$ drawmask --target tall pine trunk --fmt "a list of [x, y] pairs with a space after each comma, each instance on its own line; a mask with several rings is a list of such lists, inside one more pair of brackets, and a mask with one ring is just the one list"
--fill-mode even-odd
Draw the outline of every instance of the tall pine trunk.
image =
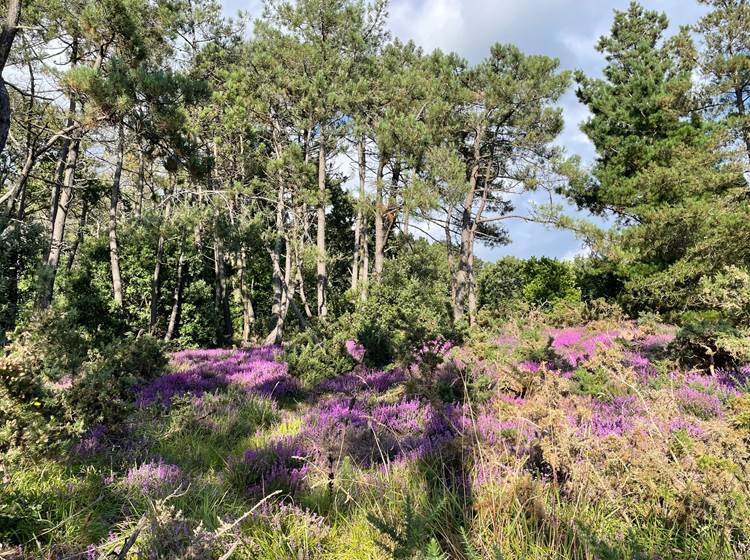
[[161, 289], [161, 270], [164, 253], [165, 240], [164, 229], [164, 223], [168, 222], [170, 216], [171, 210], [172, 199], [176, 191], [177, 183], [176, 174], [173, 173], [171, 194], [169, 193], [159, 231], [159, 237], [157, 243], [157, 249], [155, 257], [154, 271], [152, 276], [151, 291], [150, 310], [149, 331], [153, 334], [156, 330], [158, 319], [158, 312]]
[[325, 137], [321, 127], [319, 150], [318, 173], [318, 192], [316, 246], [317, 250], [316, 255], [317, 267], [317, 310], [319, 319], [325, 322], [327, 315], [327, 285], [328, 281], [327, 274], [326, 234], [325, 230], [326, 222], [325, 210], [326, 200], [326, 162]]
[[239, 250], [240, 293], [242, 301], [243, 317], [242, 346], [248, 346], [254, 333], [255, 323], [255, 316], [252, 301], [252, 288], [248, 285], [247, 270], [247, 253], [244, 247]]
[[273, 246], [270, 251], [270, 255], [272, 263], [272, 283], [273, 295], [271, 315], [271, 331], [265, 339], [265, 344], [277, 344], [281, 342], [283, 336], [285, 316], [283, 314], [282, 300], [285, 287], [281, 267], [281, 255], [283, 247], [284, 205], [284, 186], [280, 177], [277, 193], [276, 209], [275, 238]]
[[111, 272], [113, 289], [113, 297], [116, 307], [121, 311], [123, 306], [123, 293], [121, 273], [119, 259], [119, 245], [117, 233], [117, 218], [120, 193], [121, 178], [123, 166], [124, 154], [124, 129], [121, 121], [118, 127], [117, 154], [117, 159], [111, 189], [109, 216], [109, 241]]
[[381, 153], [376, 174], [375, 208], [374, 223], [375, 245], [374, 249], [375, 253], [374, 258], [374, 279], [379, 282], [383, 273], [384, 265], [385, 235], [384, 214], [385, 210], [383, 196], [384, 198], [384, 170], [386, 163], [385, 156]]
[[351, 286], [352, 292], [356, 294], [358, 287], [360, 262], [362, 251], [361, 246], [362, 240], [361, 240], [363, 225], [363, 213], [365, 201], [366, 169], [365, 141], [363, 137], [357, 144], [358, 152], [359, 190], [359, 194], [357, 210], [354, 226], [354, 244], [351, 275]]
[[75, 175], [80, 147], [80, 133], [75, 133], [68, 150], [63, 178], [63, 183], [54, 215], [54, 221], [52, 225], [50, 244], [44, 263], [44, 271], [41, 279], [42, 285], [38, 305], [39, 309], [47, 309], [51, 304], [54, 292], [55, 281], [63, 248], [65, 228], [68, 214], [73, 197], [75, 182]]
[[3, 153], [10, 129], [11, 117], [10, 99], [5, 81], [2, 77], [2, 72], [6, 64], [9, 57], [17, 30], [21, 7], [21, 0], [8, 0], [6, 16], [0, 32], [0, 154]]
[[164, 340], [168, 342], [176, 336], [178, 327], [181, 309], [184, 280], [185, 254], [184, 247], [184, 239], [180, 241], [180, 246], [176, 274], [176, 278], [173, 296], [172, 308]]

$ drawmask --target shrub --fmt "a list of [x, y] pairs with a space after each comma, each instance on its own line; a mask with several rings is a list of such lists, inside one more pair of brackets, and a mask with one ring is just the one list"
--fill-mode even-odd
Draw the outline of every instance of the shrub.
[[127, 337], [113, 342], [100, 352], [93, 352], [87, 362], [83, 365], [81, 373], [74, 379], [72, 386], [65, 396], [68, 413], [75, 418], [80, 418], [88, 425], [99, 423], [112, 426], [120, 421], [131, 405], [133, 390], [137, 385], [150, 381], [163, 373], [167, 360], [158, 341], [149, 335], [138, 338]]
[[6, 452], [12, 448], [29, 449], [36, 451], [49, 450], [67, 435], [69, 428], [62, 419], [61, 410], [55, 394], [47, 384], [39, 357], [22, 344], [11, 343], [8, 354], [0, 359], [0, 452]]
[[346, 332], [337, 332], [337, 326], [334, 326], [332, 335], [326, 336], [319, 332], [308, 331], [299, 334], [290, 341], [284, 353], [283, 358], [288, 364], [290, 373], [308, 386], [313, 386], [324, 380], [351, 370], [355, 364], [354, 360], [345, 348]]
[[739, 328], [717, 311], [706, 311], [704, 312], [692, 312], [684, 316], [683, 324], [674, 341], [670, 344], [670, 349], [680, 361], [690, 366], [707, 368], [712, 372], [718, 367], [725, 367], [748, 361], [750, 357], [750, 342], [747, 331]]

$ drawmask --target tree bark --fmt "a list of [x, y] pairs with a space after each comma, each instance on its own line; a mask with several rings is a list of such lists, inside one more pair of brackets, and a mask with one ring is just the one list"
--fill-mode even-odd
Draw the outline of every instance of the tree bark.
[[78, 249], [83, 241], [85, 229], [87, 225], [88, 215], [88, 203], [85, 199], [82, 205], [81, 216], [76, 234], [75, 240], [70, 250], [68, 257], [68, 261], [66, 269], [68, 273], [70, 273], [74, 265]]
[[54, 291], [55, 280], [63, 247], [65, 229], [67, 217], [73, 197], [76, 170], [80, 147], [80, 133], [75, 133], [68, 150], [63, 178], [63, 184], [55, 213], [49, 249], [45, 260], [41, 291], [37, 307], [41, 309], [47, 309], [51, 304]]
[[176, 175], [173, 175], [171, 192], [168, 196], [160, 229], [155, 258], [154, 272], [152, 277], [151, 292], [150, 309], [149, 332], [154, 333], [156, 329], [158, 318], [158, 311], [160, 295], [161, 279], [161, 267], [163, 258], [165, 241], [164, 230], [164, 223], [168, 221], [171, 211], [172, 198], [176, 191], [177, 182]]
[[142, 140], [139, 139], [138, 144], [138, 199], [136, 213], [136, 218], [139, 224], [142, 222], [145, 182], [145, 158]]
[[0, 34], [0, 154], [3, 153], [10, 129], [11, 117], [10, 99], [5, 81], [2, 77], [2, 72], [8, 60], [10, 54], [17, 30], [21, 7], [21, 0], [9, 0], [5, 21], [4, 20]]
[[483, 136], [483, 130], [480, 126], [476, 132], [474, 144], [474, 160], [470, 175], [469, 188], [464, 199], [461, 220], [461, 236], [458, 268], [456, 276], [456, 295], [454, 307], [454, 321], [459, 322], [464, 316], [468, 291], [468, 285], [471, 273], [471, 264], [473, 249], [473, 238], [475, 230], [475, 225], [473, 215], [473, 208], [479, 181], [481, 158], [481, 143]]
[[164, 339], [165, 343], [171, 341], [177, 333], [181, 308], [184, 279], [185, 254], [184, 247], [184, 238], [180, 243], [179, 255], [176, 273], [176, 279], [173, 294], [173, 300], [171, 313]]
[[747, 113], [745, 105], [745, 93], [742, 87], [735, 87], [735, 104], [739, 115], [740, 115], [742, 134], [746, 149], [748, 158], [750, 158], [750, 124], [746, 119], [746, 115]]
[[229, 292], [225, 266], [225, 257], [223, 245], [223, 241], [218, 231], [215, 233], [214, 244], [215, 274], [215, 289], [217, 310], [220, 314], [222, 318], [222, 329], [221, 334], [222, 342], [226, 344], [231, 342], [233, 334], [229, 302]]
[[326, 200], [326, 161], [325, 138], [321, 127], [319, 150], [318, 173], [318, 190], [316, 243], [317, 249], [316, 259], [317, 263], [317, 308], [318, 316], [321, 321], [325, 321], [327, 316], [327, 269], [326, 236], [325, 228], [326, 222], [325, 210]]
[[384, 265], [385, 233], [384, 222], [384, 214], [385, 210], [383, 201], [384, 189], [384, 182], [383, 177], [386, 160], [385, 156], [381, 153], [377, 168], [376, 177], [375, 209], [374, 224], [375, 235], [374, 276], [376, 282], [379, 282], [382, 276]]
[[243, 317], [242, 346], [248, 346], [253, 335], [255, 323], [255, 316], [252, 301], [252, 291], [250, 286], [248, 286], [247, 275], [247, 254], [245, 248], [241, 248], [239, 252], [240, 292], [242, 301]]
[[117, 155], [117, 159], [111, 189], [109, 216], [109, 241], [111, 272], [113, 289], [113, 297], [116, 307], [121, 311], [123, 307], [123, 291], [121, 273], [119, 259], [119, 245], [117, 233], [117, 218], [120, 193], [121, 178], [123, 166], [124, 154], [124, 131], [123, 124], [121, 121], [118, 126]]
[[279, 344], [283, 338], [284, 322], [285, 318], [283, 314], [282, 303], [284, 287], [283, 276], [280, 262], [283, 245], [284, 207], [284, 185], [280, 178], [277, 192], [276, 211], [276, 228], [274, 244], [270, 251], [270, 255], [272, 263], [272, 280], [273, 298], [271, 314], [272, 327], [270, 332], [263, 343], [267, 344]]
[[366, 168], [365, 141], [363, 137], [358, 143], [359, 192], [357, 212], [354, 227], [354, 245], [351, 276], [351, 290], [355, 295], [358, 288], [359, 272], [361, 253], [361, 238], [363, 223], [363, 206], [365, 202]]

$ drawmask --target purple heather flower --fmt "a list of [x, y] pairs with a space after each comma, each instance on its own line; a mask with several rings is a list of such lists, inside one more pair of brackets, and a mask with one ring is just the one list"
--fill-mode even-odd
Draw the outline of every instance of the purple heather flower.
[[233, 384], [242, 387], [246, 392], [268, 397], [283, 398], [296, 394], [299, 389], [298, 381], [288, 374], [288, 364], [275, 361], [280, 351], [279, 346], [264, 346], [264, 347], [236, 350], [187, 350], [173, 354], [172, 359], [174, 363], [188, 366], [186, 369], [162, 376], [138, 389], [136, 403], [140, 407], [158, 403], [168, 407], [173, 397], [188, 393], [198, 396]]
[[346, 340], [344, 344], [345, 348], [347, 352], [357, 363], [361, 363], [364, 357], [365, 353], [365, 347], [361, 344], [354, 340]]
[[182, 473], [179, 467], [176, 465], [165, 463], [161, 460], [157, 462], [144, 463], [140, 465], [129, 469], [123, 483], [127, 488], [138, 489], [145, 494], [153, 494], [162, 490], [166, 487], [178, 485], [182, 477]]
[[636, 373], [641, 381], [646, 381], [655, 377], [656, 377], [657, 373], [656, 369], [648, 358], [637, 352], [625, 352], [625, 358], [626, 362]]
[[721, 415], [721, 400], [715, 395], [706, 393], [691, 386], [683, 386], [677, 391], [676, 396], [677, 402], [684, 411], [697, 417], [703, 419], [708, 419]]
[[103, 448], [108, 430], [103, 424], [96, 424], [91, 427], [73, 447], [73, 451], [80, 455], [89, 455], [95, 453]]
[[675, 339], [675, 335], [671, 333], [666, 333], [662, 334], [656, 334], [648, 335], [638, 340], [637, 343], [644, 351], [651, 351], [665, 347]]
[[551, 330], [549, 333], [552, 338], [552, 348], [569, 362], [571, 367], [575, 367], [579, 361], [587, 359], [594, 355], [598, 346], [610, 347], [619, 335], [619, 331], [606, 332], [589, 336], [586, 330], [580, 327], [572, 328]]
[[299, 489], [310, 467], [306, 462], [307, 451], [296, 439], [288, 437], [272, 443], [265, 447], [245, 450], [244, 462], [250, 469], [250, 485], [247, 492], [254, 495], [262, 495], [278, 489], [293, 493]]
[[705, 433], [702, 427], [698, 425], [695, 421], [687, 419], [683, 417], [674, 417], [669, 422], [668, 426], [670, 433], [673, 433], [680, 430], [685, 431], [691, 438], [701, 438]]

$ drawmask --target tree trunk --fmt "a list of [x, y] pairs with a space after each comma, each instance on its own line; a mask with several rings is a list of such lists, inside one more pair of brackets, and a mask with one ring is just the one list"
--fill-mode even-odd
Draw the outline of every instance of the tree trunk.
[[174, 286], [172, 308], [168, 325], [164, 339], [166, 343], [173, 339], [177, 332], [181, 308], [184, 279], [184, 262], [185, 258], [184, 245], [184, 238], [180, 243], [180, 247], [176, 275], [175, 288]]
[[384, 212], [385, 210], [383, 201], [384, 187], [383, 175], [386, 162], [385, 157], [382, 153], [377, 167], [376, 178], [375, 211], [374, 223], [375, 235], [374, 275], [376, 283], [380, 281], [384, 267], [385, 232], [384, 223]]
[[74, 265], [78, 249], [83, 241], [85, 229], [87, 225], [88, 213], [88, 203], [85, 199], [82, 205], [81, 216], [76, 236], [68, 257], [68, 261], [66, 269], [68, 273], [70, 273]]
[[10, 99], [4, 79], [2, 77], [2, 73], [9, 57], [17, 30], [21, 7], [21, 0], [9, 0], [7, 10], [6, 17], [0, 32], [0, 154], [2, 154], [9, 134], [11, 119]]
[[109, 217], [109, 241], [110, 257], [113, 292], [113, 296], [116, 307], [121, 311], [123, 306], [123, 292], [119, 258], [119, 250], [117, 232], [117, 216], [120, 194], [120, 187], [124, 156], [124, 129], [121, 121], [118, 126], [117, 154], [117, 158], [111, 190]]
[[225, 257], [223, 245], [223, 241], [217, 230], [215, 235], [214, 244], [215, 274], [215, 289], [217, 310], [220, 314], [222, 318], [222, 329], [221, 334], [222, 342], [226, 344], [231, 342], [233, 335], [233, 328], [231, 318], [229, 302], [229, 291], [226, 277], [225, 262]]
[[255, 318], [252, 300], [252, 291], [247, 281], [247, 254], [245, 249], [241, 248], [239, 252], [240, 291], [242, 301], [243, 317], [242, 346], [248, 346], [253, 335], [255, 323]]
[[359, 190], [359, 194], [357, 210], [354, 226], [354, 245], [352, 265], [351, 288], [352, 292], [356, 294], [358, 286], [358, 281], [361, 252], [361, 238], [363, 223], [363, 207], [365, 202], [366, 168], [365, 142], [363, 137], [358, 143]]
[[50, 219], [49, 240], [52, 236], [52, 230], [56, 219], [56, 215], [63, 186], [65, 168], [70, 146], [70, 139], [65, 139], [60, 149], [60, 153], [55, 171], [54, 180], [54, 186], [52, 190], [50, 201]]
[[272, 327], [271, 331], [265, 339], [264, 344], [279, 344], [283, 338], [284, 320], [282, 304], [284, 286], [283, 275], [280, 262], [283, 243], [284, 209], [284, 186], [280, 179], [277, 193], [276, 214], [276, 228], [274, 245], [270, 252], [272, 264], [272, 277], [273, 299], [271, 314]]
[[142, 222], [145, 182], [145, 158], [142, 140], [138, 140], [138, 155], [139, 159], [138, 166], [138, 198], [136, 216], [138, 223]]
[[750, 158], [750, 124], [747, 120], [746, 116], [745, 97], [745, 93], [744, 89], [740, 87], [735, 87], [735, 103], [738, 113], [740, 116], [741, 130], [747, 153], [748, 158]]
[[470, 327], [476, 324], [477, 307], [474, 267], [474, 253], [473, 249], [475, 236], [472, 236], [469, 257], [469, 262], [467, 278], [468, 286], [468, 300], [469, 322]]
[[452, 309], [456, 310], [456, 267], [454, 251], [452, 240], [451, 224], [453, 208], [449, 208], [447, 212], [445, 225], [444, 226], [448, 270], [450, 281], [450, 293]]
[[155, 258], [154, 272], [152, 277], [151, 292], [150, 309], [149, 332], [154, 333], [156, 329], [158, 318], [158, 311], [160, 295], [161, 279], [161, 267], [163, 258], [165, 241], [164, 230], [164, 223], [168, 221], [171, 211], [172, 198], [176, 191], [177, 180], [175, 174], [172, 179], [172, 188], [167, 201], [159, 233]]
[[483, 136], [483, 130], [481, 127], [477, 129], [474, 141], [474, 161], [471, 171], [469, 185], [463, 204], [461, 223], [461, 237], [458, 268], [456, 276], [456, 295], [454, 307], [454, 321], [459, 322], [464, 316], [470, 278], [473, 252], [473, 242], [475, 230], [475, 225], [472, 213], [479, 181], [481, 158], [481, 144]]
[[325, 321], [327, 316], [327, 269], [326, 238], [325, 226], [326, 224], [325, 207], [326, 203], [326, 162], [325, 139], [321, 128], [319, 151], [318, 174], [317, 234], [316, 238], [317, 246], [317, 252], [316, 256], [317, 264], [317, 308], [318, 316], [321, 321]]
[[44, 271], [42, 275], [42, 285], [38, 305], [38, 309], [47, 309], [51, 304], [54, 291], [55, 280], [62, 251], [67, 216], [73, 196], [76, 170], [80, 147], [80, 136], [77, 132], [71, 142], [67, 155], [62, 186], [53, 224], [50, 245], [44, 265]]

